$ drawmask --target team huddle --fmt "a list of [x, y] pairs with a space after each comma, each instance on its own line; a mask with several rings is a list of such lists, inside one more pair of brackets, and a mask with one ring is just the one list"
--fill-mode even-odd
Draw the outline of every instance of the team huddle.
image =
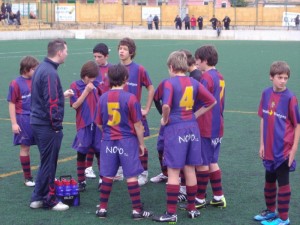
[[[214, 46], [204, 45], [196, 50], [194, 56], [187, 50], [173, 51], [166, 60], [170, 77], [161, 81], [155, 90], [147, 70], [142, 66], [133, 61], [136, 53], [135, 41], [125, 37], [117, 44], [120, 63], [115, 65], [108, 63], [109, 49], [104, 43], [97, 44], [93, 50], [94, 61], [88, 61], [81, 68], [79, 80], [73, 82], [68, 90], [63, 91], [57, 71], [59, 65], [63, 63], [67, 55], [67, 43], [59, 38], [48, 43], [48, 55], [41, 64], [32, 56], [25, 56], [20, 63], [20, 76], [11, 82], [8, 95], [9, 109], [14, 137], [14, 145], [20, 145], [20, 160], [24, 174], [24, 185], [34, 187], [30, 204], [30, 208], [47, 208], [59, 211], [67, 210], [69, 206], [57, 200], [54, 183], [59, 151], [63, 136], [62, 129], [65, 98], [70, 98], [70, 105], [76, 112], [76, 134], [72, 146], [77, 152], [77, 174], [79, 191], [83, 192], [87, 189], [86, 177], [96, 177], [92, 169], [94, 155], [98, 160], [100, 203], [96, 212], [97, 217], [105, 219], [108, 215], [108, 203], [114, 180], [126, 179], [128, 191], [132, 205], [132, 218], [136, 220], [148, 218], [158, 222], [177, 222], [177, 209], [186, 210], [188, 217], [193, 219], [200, 216], [200, 209], [209, 206], [227, 208], [222, 185], [222, 173], [218, 163], [221, 144], [224, 132], [225, 81], [222, 74], [215, 68], [218, 62], [218, 53]], [[297, 99], [285, 86], [290, 74], [288, 65], [284, 62], [278, 61], [271, 64], [270, 77], [274, 86], [263, 92], [258, 114], [261, 118], [261, 143], [259, 152], [266, 170], [264, 194], [267, 209], [253, 218], [265, 225], [290, 224], [288, 213], [290, 196], [289, 171], [294, 169], [294, 159], [298, 146], [300, 131], [300, 118]], [[159, 135], [157, 141], [158, 157], [162, 172], [149, 180], [154, 183], [166, 182], [166, 213], [156, 215], [142, 204], [140, 193], [141, 187], [148, 182], [148, 150], [145, 145], [144, 138], [150, 135], [147, 117], [153, 101], [161, 117]], [[35, 182], [30, 172], [30, 146], [37, 144], [40, 154], [40, 165]], [[146, 106], [141, 108], [142, 92], [144, 86], [147, 91]], [[209, 181], [211, 185], [213, 196], [211, 200], [207, 200], [206, 192]], [[276, 131], [282, 129], [276, 133], [270, 132], [270, 126]]]

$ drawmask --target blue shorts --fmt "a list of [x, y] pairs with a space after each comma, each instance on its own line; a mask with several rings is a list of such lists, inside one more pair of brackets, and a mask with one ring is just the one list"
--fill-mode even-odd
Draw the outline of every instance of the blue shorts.
[[222, 141], [222, 137], [220, 138], [209, 138], [201, 137], [202, 151], [202, 153], [203, 165], [207, 166], [212, 163], [217, 163], [218, 161], [220, 149], [221, 141]]
[[[279, 162], [268, 160], [263, 160], [263, 164], [265, 168], [268, 172], [275, 173], [277, 168], [281, 165], [287, 161], [288, 163], [288, 159], [284, 159], [284, 160]], [[288, 171], [293, 172], [296, 170], [296, 163], [295, 159], [292, 163], [291, 167], [290, 165], [290, 170]]]
[[164, 165], [170, 168], [174, 168], [179, 169], [183, 168], [185, 165], [190, 165], [195, 166], [202, 165], [201, 148], [201, 141], [199, 129], [197, 122], [193, 121], [194, 122], [188, 122], [178, 123], [171, 125], [165, 126], [164, 133]]
[[147, 120], [145, 116], [143, 116], [141, 121], [144, 127], [144, 137], [146, 137], [150, 136], [150, 132]]
[[13, 140], [13, 144], [16, 145], [25, 145], [27, 146], [36, 145], [36, 143], [33, 136], [33, 132], [30, 123], [30, 115], [26, 115], [18, 114], [16, 116], [17, 123], [19, 126], [21, 130], [19, 134], [14, 134]]
[[100, 152], [101, 142], [102, 137], [102, 133], [100, 129], [94, 124], [89, 125], [77, 131], [77, 133], [72, 145], [72, 148], [79, 152], [83, 154], [87, 154], [90, 148], [93, 148], [96, 153]]
[[164, 128], [166, 127], [162, 126], [161, 125], [159, 132], [159, 134], [157, 140], [157, 151], [159, 152], [163, 152], [164, 150], [164, 135], [163, 137], [164, 133]]
[[114, 177], [116, 174], [119, 166], [122, 166], [124, 177], [128, 178], [132, 177], [136, 177], [144, 171], [139, 158], [139, 145], [137, 137], [131, 137], [133, 138], [128, 138], [117, 140], [102, 140], [101, 144], [100, 161], [100, 175], [107, 177]]

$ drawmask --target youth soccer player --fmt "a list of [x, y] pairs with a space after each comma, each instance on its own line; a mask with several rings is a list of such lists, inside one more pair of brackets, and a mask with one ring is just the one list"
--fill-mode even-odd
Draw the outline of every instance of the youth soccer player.
[[[147, 122], [146, 117], [150, 110], [152, 104], [154, 93], [154, 88], [148, 73], [143, 66], [136, 63], [133, 60], [136, 54], [136, 46], [134, 40], [127, 38], [123, 38], [119, 43], [118, 48], [119, 56], [121, 64], [125, 65], [128, 70], [129, 74], [128, 80], [123, 89], [135, 95], [141, 104], [142, 89], [143, 85], [148, 90], [147, 98], [145, 108], [141, 110], [143, 116], [142, 121], [144, 128], [144, 138], [150, 135], [149, 127]], [[141, 162], [144, 169], [144, 171], [139, 177], [139, 186], [146, 184], [148, 181], [148, 151], [146, 148], [144, 155], [140, 157]]]
[[11, 122], [12, 127], [12, 131], [14, 134], [13, 145], [20, 145], [20, 150], [19, 157], [21, 164], [23, 172], [25, 185], [31, 187], [36, 186], [31, 173], [30, 160], [30, 146], [36, 144], [35, 142], [30, 124], [30, 112], [31, 90], [31, 79], [35, 69], [39, 63], [37, 59], [31, 56], [26, 56], [21, 60], [20, 65], [20, 75], [14, 80], [10, 83], [9, 88], [7, 99], [9, 106], [9, 111]]
[[213, 193], [213, 199], [208, 203], [213, 206], [224, 208], [226, 207], [226, 202], [223, 191], [222, 182], [222, 174], [218, 162], [222, 138], [224, 131], [224, 120], [223, 116], [225, 97], [225, 82], [223, 76], [216, 68], [218, 61], [218, 53], [214, 46], [209, 45], [205, 45], [196, 50], [195, 56], [197, 67], [202, 71], [202, 75], [200, 81], [215, 98], [217, 103], [210, 111], [197, 119], [201, 135], [201, 139], [203, 163], [201, 166], [197, 166], [197, 176], [198, 190], [196, 198], [196, 208], [200, 208], [205, 207], [207, 203], [205, 199], [208, 182], [210, 181]]
[[119, 64], [110, 67], [108, 71], [109, 82], [112, 89], [105, 93], [100, 97], [99, 105], [99, 111], [97, 115], [96, 121], [103, 131], [102, 143], [101, 144], [100, 172], [103, 181], [100, 190], [100, 204], [96, 214], [99, 218], [105, 218], [107, 215], [107, 206], [113, 183], [114, 177], [119, 167], [122, 166], [124, 175], [127, 181], [128, 192], [132, 203], [132, 218], [135, 220], [151, 217], [153, 212], [144, 211], [140, 197], [140, 188], [138, 184], [138, 175], [143, 172], [143, 168], [139, 159], [139, 155], [144, 155], [145, 146], [143, 136], [144, 128], [143, 130], [141, 107], [138, 100], [135, 95], [123, 90], [128, 77], [128, 72], [125, 66]]
[[94, 122], [95, 118], [96, 110], [96, 106], [98, 101], [101, 94], [100, 86], [96, 87], [94, 84], [96, 78], [97, 78], [99, 71], [98, 65], [93, 61], [89, 61], [83, 65], [81, 69], [80, 76], [81, 79], [74, 82], [69, 86], [73, 90], [74, 94], [70, 99], [70, 106], [76, 110], [76, 125], [77, 133], [73, 143], [71, 147], [77, 151], [77, 173], [78, 179], [79, 191], [85, 191], [86, 185], [85, 174], [84, 174], [86, 162], [86, 155], [91, 147], [95, 150], [95, 155], [99, 161], [100, 144], [101, 140], [101, 132]]
[[[186, 55], [182, 52], [177, 51], [170, 54], [167, 63], [171, 79], [170, 78], [164, 82], [163, 89], [162, 112], [161, 125], [165, 126], [164, 131], [164, 163], [168, 169], [168, 179], [166, 187], [167, 199], [167, 209], [165, 214], [153, 217], [153, 221], [164, 222], [177, 222], [176, 205], [180, 187], [179, 182], [179, 170], [183, 168], [186, 179], [186, 184], [188, 203], [187, 208], [189, 218], [199, 217], [200, 213], [195, 207], [195, 197], [197, 190], [197, 185], [195, 171], [195, 166], [201, 165], [202, 161], [201, 156], [201, 143], [199, 129], [196, 118], [200, 116], [212, 108], [216, 102], [213, 96], [197, 81], [185, 75], [188, 68]], [[203, 107], [194, 112], [194, 105], [195, 101], [202, 101]]]
[[[289, 172], [295, 170], [295, 157], [298, 147], [300, 132], [300, 117], [297, 97], [286, 87], [287, 82], [290, 77], [290, 69], [287, 63], [282, 61], [277, 61], [272, 63], [270, 70], [270, 79], [272, 83], [272, 87], [267, 88], [263, 91], [259, 105], [258, 114], [260, 118], [260, 142], [259, 155], [263, 162], [265, 169], [265, 177], [264, 196], [267, 209], [254, 217], [255, 220], [260, 221], [262, 225], [286, 225], [290, 224], [289, 216], [288, 212], [291, 195], [291, 190], [289, 180]], [[277, 200], [277, 207], [278, 213], [276, 213], [276, 198]]]

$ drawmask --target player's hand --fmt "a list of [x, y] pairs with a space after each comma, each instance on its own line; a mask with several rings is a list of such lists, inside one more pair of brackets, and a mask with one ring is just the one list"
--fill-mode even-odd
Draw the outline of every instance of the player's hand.
[[146, 116], [148, 114], [149, 110], [141, 109], [142, 116]]
[[264, 159], [264, 146], [261, 146], [259, 150], [259, 157], [262, 159]]
[[74, 93], [72, 89], [69, 89], [64, 92], [64, 97], [67, 98], [68, 98], [74, 95]]
[[87, 84], [85, 88], [86, 91], [89, 92], [91, 92], [94, 88], [95, 90], [95, 87], [93, 83], [91, 82]]
[[290, 168], [295, 158], [296, 151], [292, 151], [294, 150], [292, 149], [289, 155], [289, 160], [288, 165]]
[[166, 121], [165, 122], [163, 118], [161, 118], [161, 125], [164, 126], [168, 123], [168, 120]]
[[143, 156], [144, 155], [145, 149], [146, 148], [145, 145], [140, 145], [139, 148], [139, 152], [140, 154], [138, 155]]
[[21, 131], [21, 129], [18, 124], [13, 124], [12, 127], [12, 132], [16, 134], [19, 134]]

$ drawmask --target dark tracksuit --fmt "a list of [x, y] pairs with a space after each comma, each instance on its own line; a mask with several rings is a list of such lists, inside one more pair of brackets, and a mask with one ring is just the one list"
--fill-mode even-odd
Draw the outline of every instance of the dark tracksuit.
[[40, 164], [36, 180], [36, 184], [30, 201], [43, 201], [45, 207], [53, 207], [58, 203], [55, 196], [54, 182], [58, 157], [63, 135], [62, 130], [62, 123], [64, 115], [64, 96], [60, 80], [57, 71], [59, 64], [54, 62], [47, 58], [45, 58], [43, 62], [39, 65], [34, 74], [32, 80], [31, 105], [30, 123], [32, 127], [33, 132], [40, 154]]

